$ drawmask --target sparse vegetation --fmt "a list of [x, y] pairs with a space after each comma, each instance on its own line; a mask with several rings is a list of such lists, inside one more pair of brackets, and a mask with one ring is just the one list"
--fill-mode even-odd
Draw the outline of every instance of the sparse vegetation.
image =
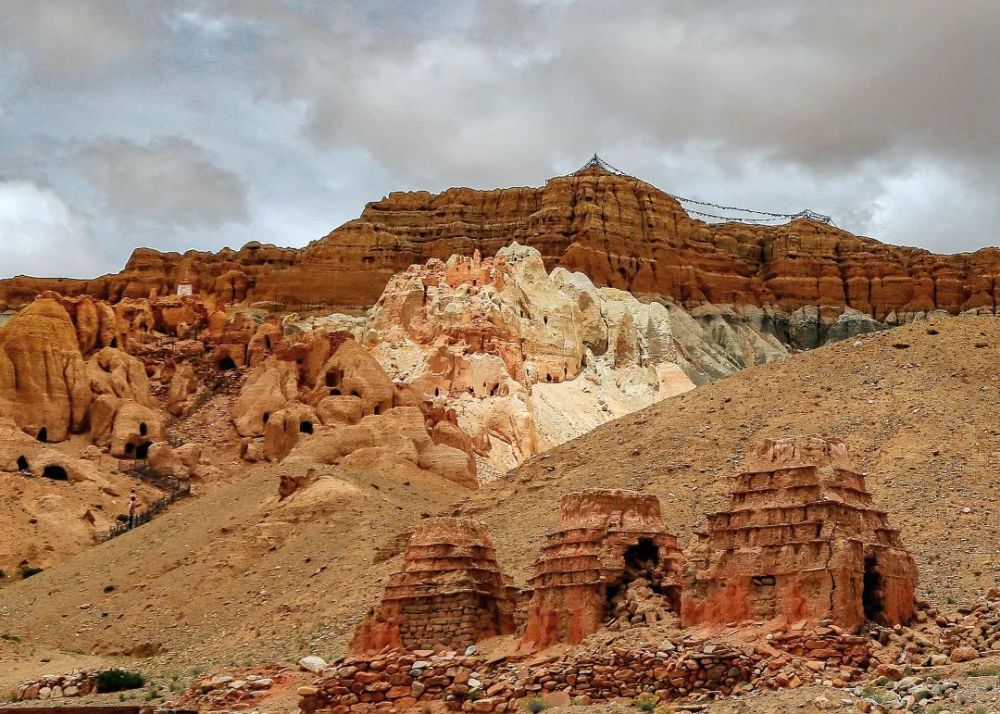
[[1000, 665], [991, 664], [976, 666], [968, 670], [967, 675], [969, 677], [979, 677], [1000, 676]]
[[635, 705], [640, 711], [647, 712], [654, 712], [659, 704], [659, 699], [653, 695], [649, 694], [643, 694], [635, 699]]
[[26, 579], [35, 575], [42, 572], [44, 570], [42, 568], [30, 566], [21, 566], [20, 572], [22, 579]]
[[527, 700], [525, 703], [525, 709], [532, 714], [538, 714], [547, 708], [541, 698], [536, 697]]
[[19, 636], [7, 633], [3, 633], [5, 634], [0, 635], [0, 639], [8, 641], [16, 644], [21, 642], [21, 638]]
[[97, 673], [95, 678], [96, 692], [103, 693], [117, 692], [141, 688], [145, 683], [145, 678], [139, 673], [118, 668], [114, 668]]

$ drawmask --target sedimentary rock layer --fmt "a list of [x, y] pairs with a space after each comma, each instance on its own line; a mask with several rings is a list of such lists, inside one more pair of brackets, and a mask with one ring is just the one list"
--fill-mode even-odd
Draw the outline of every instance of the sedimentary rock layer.
[[40, 290], [51, 289], [64, 294], [86, 293], [109, 301], [175, 291], [180, 281], [190, 282], [195, 292], [215, 294], [225, 301], [275, 301], [285, 305], [368, 306], [375, 302], [391, 277], [411, 264], [454, 255], [491, 254], [515, 240], [539, 249], [549, 270], [557, 266], [586, 273], [595, 284], [665, 298], [690, 308], [702, 304], [773, 306], [788, 313], [807, 306], [825, 308], [834, 315], [848, 307], [883, 321], [938, 309], [953, 313], [970, 310], [994, 312], [1000, 287], [1000, 248], [987, 248], [971, 254], [939, 256], [920, 249], [891, 246], [824, 224], [802, 219], [777, 227], [705, 223], [690, 216], [672, 196], [639, 179], [611, 174], [596, 168], [552, 179], [543, 187], [478, 190], [457, 187], [436, 195], [426, 192], [394, 193], [365, 207], [363, 214], [299, 251], [251, 243], [237, 252], [166, 254], [143, 248], [134, 253], [122, 273], [87, 281], [16, 278], [0, 282], [0, 308], [26, 305]]

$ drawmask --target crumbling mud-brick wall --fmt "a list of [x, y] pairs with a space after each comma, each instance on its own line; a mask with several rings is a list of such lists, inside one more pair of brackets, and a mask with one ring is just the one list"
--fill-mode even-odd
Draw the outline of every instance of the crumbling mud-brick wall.
[[387, 646], [413, 649], [431, 649], [439, 645], [455, 649], [465, 648], [486, 637], [514, 633], [515, 590], [510, 577], [502, 573], [497, 562], [490, 535], [485, 525], [467, 519], [453, 518], [435, 518], [423, 522], [414, 531], [406, 548], [402, 570], [391, 575], [381, 603], [369, 613], [356, 632], [352, 647], [353, 652], [377, 651]]
[[886, 513], [875, 508], [863, 477], [850, 460], [846, 446], [840, 440], [804, 437], [765, 441], [740, 474], [736, 475], [728, 509], [708, 516], [708, 531], [699, 534], [699, 543], [688, 549], [682, 608], [683, 626], [760, 621], [830, 620], [843, 627], [855, 628], [867, 619], [890, 625], [909, 621], [913, 614], [917, 573], [913, 559], [904, 549], [897, 531], [889, 526]]
[[640, 578], [662, 596], [669, 608], [676, 611], [680, 604], [680, 585], [683, 558], [674, 536], [665, 531], [658, 498], [654, 495], [614, 489], [591, 489], [565, 496], [560, 500], [561, 516], [559, 530], [550, 534], [536, 563], [523, 643], [529, 649], [546, 647], [557, 642], [578, 643], [601, 627], [608, 616], [610, 601], [635, 578]]

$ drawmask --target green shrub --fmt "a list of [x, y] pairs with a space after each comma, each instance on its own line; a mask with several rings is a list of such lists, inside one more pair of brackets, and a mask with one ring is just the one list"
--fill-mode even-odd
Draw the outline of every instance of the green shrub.
[[532, 714], [538, 714], [547, 708], [541, 698], [534, 697], [525, 702], [525, 709]]
[[99, 693], [117, 692], [140, 688], [145, 684], [145, 679], [141, 674], [117, 668], [105, 670], [98, 673], [95, 678], [96, 690]]
[[659, 702], [658, 698], [650, 694], [642, 694], [634, 700], [635, 705], [640, 711], [647, 712], [653, 712], [656, 708]]

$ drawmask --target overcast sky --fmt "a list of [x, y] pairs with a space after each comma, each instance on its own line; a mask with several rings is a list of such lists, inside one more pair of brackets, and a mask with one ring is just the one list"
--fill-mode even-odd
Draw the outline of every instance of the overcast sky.
[[255, 240], [297, 247], [322, 236], [391, 190], [542, 185], [546, 178], [576, 169], [595, 152], [627, 172], [677, 194], [780, 213], [809, 208], [832, 215], [837, 225], [887, 241], [952, 253], [1000, 243], [1000, 3], [995, 0], [740, 0], [530, 1], [502, 0], [0, 0], [0, 274], [91, 276], [119, 269], [139, 244], [166, 250], [215, 249]]

